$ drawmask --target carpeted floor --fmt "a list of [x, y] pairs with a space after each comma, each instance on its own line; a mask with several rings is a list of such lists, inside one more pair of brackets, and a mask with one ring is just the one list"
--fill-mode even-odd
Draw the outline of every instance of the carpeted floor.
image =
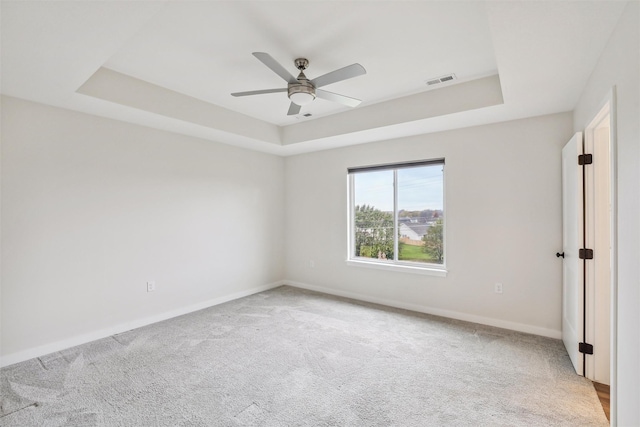
[[561, 341], [368, 304], [287, 287], [282, 287], [5, 368], [0, 371], [2, 397], [0, 412], [0, 426], [411, 426], [605, 426], [609, 425], [591, 383], [575, 374]]

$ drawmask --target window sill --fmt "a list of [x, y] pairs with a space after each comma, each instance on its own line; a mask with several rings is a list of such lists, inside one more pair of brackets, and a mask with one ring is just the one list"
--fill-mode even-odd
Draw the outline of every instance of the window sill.
[[386, 264], [361, 260], [348, 259], [346, 262], [348, 266], [369, 268], [415, 274], [443, 277], [447, 276], [447, 270], [443, 268], [429, 267], [421, 267], [398, 264]]

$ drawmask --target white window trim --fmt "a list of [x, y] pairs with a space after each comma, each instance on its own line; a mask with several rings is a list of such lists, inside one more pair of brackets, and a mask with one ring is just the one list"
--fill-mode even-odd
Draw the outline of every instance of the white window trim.
[[[347, 173], [347, 201], [348, 205], [347, 214], [347, 244], [348, 252], [346, 262], [347, 266], [369, 268], [383, 270], [426, 275], [442, 277], [446, 277], [448, 271], [446, 267], [446, 254], [447, 250], [446, 237], [446, 218], [443, 218], [444, 263], [442, 265], [434, 264], [421, 264], [409, 262], [376, 260], [372, 258], [351, 257], [355, 252], [355, 245], [353, 233], [355, 229], [354, 201], [354, 181], [351, 174]], [[397, 206], [397, 191], [396, 187], [397, 171], [394, 166], [402, 167], [402, 163], [396, 164], [390, 164], [389, 169], [394, 168], [394, 207]], [[446, 205], [446, 180], [445, 173], [443, 173], [443, 210]], [[394, 208], [394, 228], [397, 235], [397, 213]], [[395, 249], [397, 252], [397, 239], [395, 239]], [[441, 162], [444, 164], [444, 157]]]
[[353, 267], [359, 267], [368, 268], [391, 271], [424, 275], [443, 277], [447, 276], [447, 270], [443, 268], [438, 268], [434, 267], [434, 264], [429, 264], [424, 266], [416, 265], [401, 264], [397, 262], [393, 263], [388, 263], [381, 261], [369, 261], [365, 258], [354, 258], [345, 260], [347, 265]]

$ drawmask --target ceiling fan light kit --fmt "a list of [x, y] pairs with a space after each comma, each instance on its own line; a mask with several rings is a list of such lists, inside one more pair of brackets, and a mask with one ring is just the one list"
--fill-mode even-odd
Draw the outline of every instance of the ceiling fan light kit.
[[316, 97], [315, 92], [313, 87], [294, 85], [296, 86], [290, 86], [288, 90], [288, 96], [291, 101], [292, 102], [300, 106], [304, 106], [310, 104]]
[[361, 75], [366, 74], [366, 70], [358, 63], [330, 72], [312, 80], [310, 80], [305, 76], [304, 71], [309, 65], [309, 61], [305, 58], [299, 58], [295, 59], [294, 63], [296, 67], [300, 72], [297, 78], [293, 77], [288, 71], [267, 53], [259, 52], [254, 52], [253, 55], [288, 83], [287, 88], [281, 88], [232, 93], [231, 95], [236, 97], [263, 94], [269, 93], [286, 92], [291, 102], [287, 115], [295, 115], [299, 113], [302, 106], [308, 105], [318, 97], [352, 107], [358, 106], [361, 101], [357, 99], [322, 90], [318, 90], [317, 88]]

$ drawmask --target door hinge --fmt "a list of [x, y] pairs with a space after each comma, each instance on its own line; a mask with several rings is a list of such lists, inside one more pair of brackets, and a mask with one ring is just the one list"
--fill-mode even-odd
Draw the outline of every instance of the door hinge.
[[581, 165], [589, 165], [593, 163], [593, 155], [591, 154], [580, 154], [582, 155], [578, 155], [578, 164]]
[[593, 259], [594, 257], [594, 253], [592, 249], [588, 249], [584, 248], [586, 249], [579, 249], [579, 259]]
[[593, 345], [591, 344], [581, 342], [580, 344], [579, 342], [579, 351], [580, 353], [592, 355], [593, 353]]

